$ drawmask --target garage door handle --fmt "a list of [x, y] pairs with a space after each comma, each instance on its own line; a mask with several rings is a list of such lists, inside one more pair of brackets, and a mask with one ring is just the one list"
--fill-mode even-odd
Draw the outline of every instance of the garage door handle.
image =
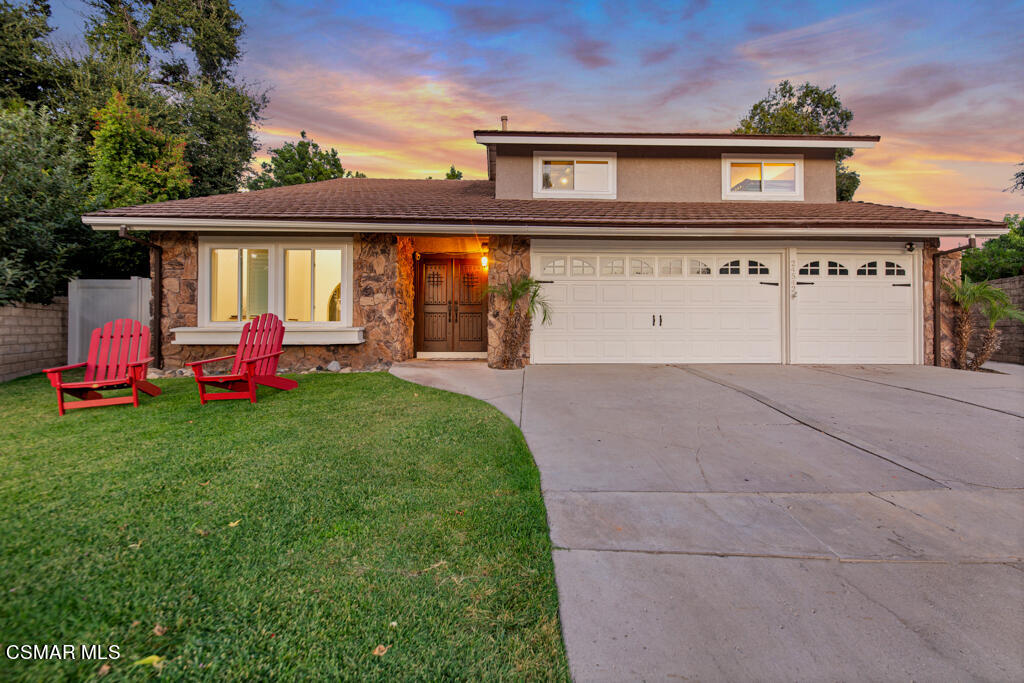
[[552, 280], [536, 280], [537, 283], [544, 284], [552, 284], [555, 282]]
[[662, 326], [662, 317], [659, 313], [658, 318], [658, 325], [659, 327]]
[[803, 282], [799, 281], [795, 283], [798, 285], [813, 285], [816, 283], [812, 282]]
[[892, 286], [897, 287], [911, 287], [911, 283], [893, 283]]
[[763, 281], [758, 284], [764, 285], [777, 286], [779, 286], [779, 283], [775, 282], [765, 282]]
[[652, 314], [652, 326], [656, 325], [655, 324], [655, 314]]

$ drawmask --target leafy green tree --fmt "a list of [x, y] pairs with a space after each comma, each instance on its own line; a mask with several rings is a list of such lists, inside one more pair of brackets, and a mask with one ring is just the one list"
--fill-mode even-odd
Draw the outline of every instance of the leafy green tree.
[[46, 40], [53, 29], [49, 24], [50, 10], [48, 3], [42, 0], [34, 0], [22, 6], [16, 6], [4, 0], [0, 0], [0, 52], [0, 99], [18, 98], [26, 102], [38, 102], [45, 99], [55, 82], [55, 67], [53, 50]]
[[92, 111], [96, 124], [92, 132], [94, 143], [89, 151], [93, 194], [98, 203], [105, 207], [115, 207], [177, 199], [189, 196], [192, 181], [184, 157], [185, 139], [179, 136], [169, 135], [150, 125], [148, 116], [129, 105], [124, 95], [115, 91], [104, 108]]
[[235, 72], [242, 55], [239, 41], [245, 26], [229, 0], [94, 0], [89, 1], [92, 12], [87, 19], [86, 43], [89, 51], [83, 56], [63, 54], [60, 60], [63, 77], [59, 86], [60, 108], [71, 122], [86, 128], [92, 110], [103, 107], [111, 89], [124, 93], [134, 105], [150, 117], [152, 124], [169, 134], [185, 136], [184, 158], [192, 170], [191, 197], [237, 191], [258, 146], [254, 129], [267, 102], [266, 94], [237, 79]]
[[1009, 230], [1007, 234], [988, 240], [979, 248], [965, 250], [962, 260], [962, 273], [976, 282], [1024, 274], [1024, 219], [1019, 215], [1007, 215], [1004, 219]]
[[463, 172], [455, 168], [454, 164], [452, 164], [445, 177], [446, 180], [463, 180]]
[[76, 156], [78, 147], [73, 143], [75, 133], [56, 124], [47, 108], [16, 104], [0, 111], [0, 305], [16, 302], [49, 303], [53, 297], [64, 293], [67, 280], [74, 276], [76, 257], [81, 245], [90, 239], [90, 231], [80, 222], [80, 214], [89, 207], [84, 204], [87, 188], [84, 180], [76, 171], [83, 161]]
[[365, 178], [363, 173], [346, 170], [343, 166], [336, 149], [322, 150], [318, 143], [308, 138], [305, 131], [300, 131], [300, 141], [284, 143], [281, 147], [269, 149], [270, 161], [261, 163], [261, 171], [250, 179], [247, 184], [248, 189], [255, 190], [348, 177]]
[[[842, 105], [835, 85], [823, 89], [808, 82], [795, 87], [789, 80], [783, 80], [764, 98], [755, 103], [732, 132], [743, 134], [767, 134], [846, 135], [853, 116], [852, 111]], [[844, 161], [854, 153], [851, 148], [836, 149], [836, 194], [839, 201], [850, 201], [860, 183], [860, 175], [846, 166]]]

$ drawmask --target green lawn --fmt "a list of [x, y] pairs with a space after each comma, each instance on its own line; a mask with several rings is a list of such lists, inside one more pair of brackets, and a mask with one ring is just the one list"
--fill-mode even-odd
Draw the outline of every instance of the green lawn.
[[[53, 390], [40, 376], [0, 384], [0, 635], [3, 644], [115, 644], [123, 652], [104, 680], [160, 674], [161, 678], [532, 679], [567, 679], [547, 527], [537, 471], [519, 430], [495, 408], [474, 399], [406, 383], [388, 374], [304, 375], [291, 393], [260, 388], [260, 402], [227, 401], [200, 406], [192, 379], [157, 380], [165, 394], [142, 398], [142, 407], [119, 406], [73, 411], [59, 419]], [[29, 680], [94, 677], [103, 662], [12, 662], [0, 656], [0, 678]], [[164, 658], [157, 667], [132, 664], [152, 654]], [[381, 657], [371, 654], [380, 644], [389, 649]]]

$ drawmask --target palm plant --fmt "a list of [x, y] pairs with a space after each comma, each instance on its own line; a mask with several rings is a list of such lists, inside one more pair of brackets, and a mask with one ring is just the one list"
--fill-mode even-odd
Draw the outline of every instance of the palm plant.
[[977, 370], [983, 366], [1000, 347], [1002, 331], [996, 328], [998, 322], [1009, 319], [1024, 322], [1024, 312], [1013, 306], [1007, 293], [992, 286], [993, 294], [988, 298], [981, 302], [982, 315], [988, 320], [988, 327], [983, 334], [981, 346], [971, 362], [970, 369]]
[[526, 275], [512, 278], [500, 284], [489, 286], [487, 291], [495, 296], [507, 306], [508, 313], [505, 327], [502, 333], [499, 367], [513, 368], [521, 365], [522, 352], [529, 335], [533, 320], [540, 313], [542, 323], [547, 323], [551, 315], [551, 307], [542, 292], [542, 283]]
[[[972, 315], [972, 307], [992, 297], [991, 290], [999, 291], [986, 282], [975, 282], [965, 276], [961, 282], [948, 277], [943, 278], [942, 286], [957, 306], [956, 316], [954, 322], [954, 357], [956, 366], [962, 369], [968, 369], [967, 352], [974, 330]], [[936, 311], [935, 322], [935, 334], [940, 334], [941, 323]]]

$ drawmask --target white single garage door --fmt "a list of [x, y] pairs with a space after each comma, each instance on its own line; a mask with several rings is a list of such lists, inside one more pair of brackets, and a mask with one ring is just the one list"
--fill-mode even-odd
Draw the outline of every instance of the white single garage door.
[[719, 250], [611, 250], [599, 252], [556, 247], [548, 248], [534, 243], [531, 266], [534, 277], [545, 282], [544, 293], [554, 310], [550, 324], [535, 323], [530, 343], [533, 363], [622, 363], [669, 362], [692, 363], [730, 362], [777, 363], [782, 361], [781, 251]]
[[791, 361], [795, 363], [855, 363], [910, 364], [914, 362], [914, 304], [915, 298], [912, 257], [904, 254], [842, 253], [812, 252], [799, 250], [796, 262], [799, 266], [795, 274], [795, 296], [791, 305], [792, 326]]

